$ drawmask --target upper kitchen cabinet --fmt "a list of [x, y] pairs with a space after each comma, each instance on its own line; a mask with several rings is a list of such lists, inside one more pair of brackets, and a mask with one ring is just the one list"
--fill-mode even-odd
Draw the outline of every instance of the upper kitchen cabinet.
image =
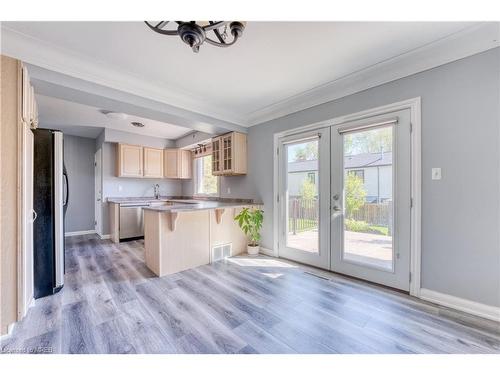
[[191, 151], [187, 150], [177, 149], [164, 149], [164, 177], [168, 178], [181, 179], [192, 179], [192, 158]]
[[236, 132], [231, 132], [212, 139], [212, 171], [213, 175], [226, 176], [239, 175], [243, 175], [247, 173], [247, 138], [245, 134]]
[[144, 147], [144, 172], [143, 177], [150, 178], [164, 178], [164, 165], [163, 160], [164, 158], [163, 153], [164, 153], [163, 149], [160, 149]]
[[141, 146], [125, 144], [118, 144], [117, 171], [117, 177], [136, 177], [143, 178], [143, 147]]

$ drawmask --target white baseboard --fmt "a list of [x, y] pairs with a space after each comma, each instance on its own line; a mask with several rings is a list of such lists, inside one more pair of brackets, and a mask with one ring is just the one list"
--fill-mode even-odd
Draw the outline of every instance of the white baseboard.
[[99, 235], [100, 239], [105, 240], [105, 239], [109, 239], [111, 238], [110, 234], [106, 234], [102, 235]]
[[88, 230], [84, 231], [80, 231], [70, 232], [65, 232], [65, 237], [77, 236], [78, 235], [94, 234], [97, 232], [94, 230]]
[[500, 322], [500, 307], [497, 307], [484, 304], [442, 293], [427, 289], [421, 288], [420, 291], [420, 298], [424, 300], [461, 311], [484, 318]]
[[260, 249], [260, 253], [264, 254], [265, 255], [274, 257], [275, 255], [273, 250], [266, 248], [265, 248], [261, 246]]

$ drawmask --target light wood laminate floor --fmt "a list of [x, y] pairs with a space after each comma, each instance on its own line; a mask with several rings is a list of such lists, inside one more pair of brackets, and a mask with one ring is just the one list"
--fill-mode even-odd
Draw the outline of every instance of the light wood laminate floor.
[[12, 335], [2, 338], [2, 353], [46, 352], [63, 353], [500, 353], [500, 324], [426, 303], [398, 292], [282, 260], [263, 256], [257, 258], [239, 257], [161, 278], [155, 277], [144, 264], [143, 240], [116, 244], [90, 235], [67, 238], [65, 286], [59, 294], [37, 300], [24, 319], [16, 325]]

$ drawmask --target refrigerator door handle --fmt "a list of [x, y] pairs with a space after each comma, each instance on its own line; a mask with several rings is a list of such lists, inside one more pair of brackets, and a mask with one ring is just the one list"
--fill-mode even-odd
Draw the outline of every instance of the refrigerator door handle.
[[34, 223], [37, 218], [37, 214], [35, 210], [33, 208], [32, 211], [32, 223]]
[[66, 173], [63, 174], [65, 181], [65, 191], [63, 205], [65, 208], [68, 204], [69, 198], [69, 188], [68, 177]]

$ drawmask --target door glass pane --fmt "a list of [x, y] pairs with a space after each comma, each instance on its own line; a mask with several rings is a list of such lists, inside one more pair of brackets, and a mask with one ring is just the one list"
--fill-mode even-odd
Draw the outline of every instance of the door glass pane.
[[318, 139], [309, 140], [286, 145], [285, 146], [287, 165], [286, 173], [287, 199], [286, 205], [287, 209], [287, 222], [286, 245], [289, 247], [310, 252], [318, 253], [319, 245], [318, 227], [319, 221], [319, 203], [318, 188], [319, 184], [318, 167]]
[[367, 130], [344, 134], [344, 234], [343, 259], [363, 264], [388, 270], [393, 270], [393, 169], [392, 156], [393, 130], [392, 126], [374, 128]]

